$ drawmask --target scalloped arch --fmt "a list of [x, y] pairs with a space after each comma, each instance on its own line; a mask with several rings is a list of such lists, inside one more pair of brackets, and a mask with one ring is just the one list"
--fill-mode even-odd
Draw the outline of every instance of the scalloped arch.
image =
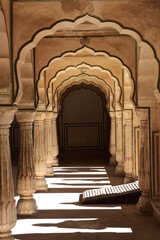
[[[62, 20], [48, 28], [42, 30], [35, 34], [35, 35], [26, 45], [22, 47], [18, 55], [16, 62], [16, 73], [19, 86], [18, 93], [16, 98], [15, 105], [19, 103], [22, 97], [23, 93], [23, 83], [21, 77], [21, 66], [25, 63], [25, 59], [28, 52], [32, 49], [37, 46], [38, 42], [43, 38], [47, 36], [53, 35], [56, 31], [66, 27], [67, 28], [73, 29], [78, 25], [87, 21], [92, 24], [93, 24], [98, 28], [104, 28], [109, 27], [113, 28], [119, 32], [119, 34], [126, 34], [131, 36], [136, 40], [138, 45], [142, 47], [144, 41], [136, 31], [126, 28], [124, 28], [118, 23], [111, 21], [103, 21], [101, 20], [97, 17], [86, 14], [87, 15], [81, 16], [80, 16], [75, 20], [70, 20], [72, 19], [66, 20]], [[148, 43], [146, 43], [147, 47], [151, 54], [151, 58], [156, 60], [154, 51]], [[156, 76], [154, 80], [154, 87], [158, 82], [158, 76]]]
[[102, 51], [96, 51], [92, 48], [86, 46], [82, 46], [84, 47], [77, 49], [74, 51], [69, 51], [64, 53], [60, 56], [50, 59], [47, 65], [48, 66], [46, 66], [40, 71], [38, 81], [40, 81], [41, 75], [42, 74], [47, 70], [51, 68], [49, 67], [52, 67], [52, 64], [56, 64], [56, 62], [61, 60], [69, 55], [70, 56], [75, 56], [81, 53], [82, 53], [86, 52], [92, 54], [94, 56], [102, 55], [103, 56], [110, 60], [112, 60], [118, 63], [121, 67], [124, 66], [130, 71], [128, 67], [124, 64], [121, 59], [115, 56], [110, 55], [106, 52]]
[[[106, 77], [107, 80], [108, 76], [115, 84], [112, 85], [114, 86], [110, 86], [107, 81], [103, 79], [106, 83], [108, 85], [109, 85], [112, 90], [112, 94], [114, 91], [114, 87], [116, 92], [115, 96], [116, 108], [117, 110], [122, 108], [121, 103], [120, 105], [121, 94], [122, 90], [119, 84], [119, 82], [117, 78], [109, 71], [99, 66], [91, 66], [85, 63], [83, 63], [76, 66], [70, 66], [65, 69], [62, 70], [57, 73], [50, 81], [48, 85], [47, 95], [49, 100], [49, 90], [51, 93], [50, 88], [52, 83], [58, 81], [57, 79], [58, 77], [63, 75], [64, 80], [65, 78], [68, 73], [72, 75], [70, 77], [74, 76], [73, 75], [73, 70], [75, 73], [75, 70], [80, 70], [82, 68], [87, 68], [93, 72], [95, 70], [104, 74], [104, 78]], [[41, 100], [39, 104], [38, 103], [38, 108], [41, 109], [40, 104], [41, 104]]]
[[[82, 79], [76, 82], [73, 82], [67, 85], [60, 93], [59, 98], [57, 98], [57, 103], [58, 101], [57, 108], [58, 109], [60, 109], [61, 105], [60, 107], [60, 100], [64, 92], [69, 88], [75, 85], [79, 85], [83, 83], [87, 85], [92, 85], [98, 88], [104, 93], [106, 99], [107, 101], [109, 97], [104, 89], [99, 85], [92, 81], [87, 81], [86, 79]], [[109, 111], [109, 106], [107, 106], [106, 107]], [[113, 111], [113, 108], [112, 109]]]
[[121, 90], [121, 88], [119, 84], [119, 80], [107, 69], [105, 69], [100, 66], [96, 65], [92, 66], [86, 63], [82, 63], [75, 66], [69, 66], [64, 69], [61, 70], [57, 73], [56, 74], [52, 79], [51, 78], [48, 85], [48, 89], [52, 83], [55, 82], [60, 75], [65, 74], [72, 71], [76, 70], [80, 70], [84, 68], [84, 69], [95, 70], [99, 71], [109, 76], [117, 85]]
[[[60, 96], [64, 88], [67, 88], [68, 85], [72, 84], [78, 84], [82, 81], [83, 82], [85, 81], [89, 83], [89, 84], [91, 83], [99, 87], [105, 94], [107, 101], [110, 96], [110, 109], [114, 110], [113, 109], [113, 105], [114, 95], [111, 88], [104, 80], [97, 77], [98, 76], [83, 74], [82, 74], [75, 76], [71, 76], [70, 78], [66, 79], [58, 86], [57, 87], [53, 96], [53, 99], [55, 99], [57, 94], [58, 97], [58, 95]], [[96, 79], [99, 83], [98, 85], [94, 80]], [[110, 93], [110, 95], [109, 97], [108, 94], [108, 89]], [[61, 87], [63, 87], [62, 89], [61, 91]], [[66, 85], [67, 83], [67, 86], [63, 86]], [[100, 84], [101, 82], [101, 86]]]

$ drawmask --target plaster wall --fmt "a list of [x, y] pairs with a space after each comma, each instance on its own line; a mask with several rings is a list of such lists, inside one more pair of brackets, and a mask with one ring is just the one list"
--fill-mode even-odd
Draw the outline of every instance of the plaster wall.
[[101, 19], [117, 21], [127, 27], [137, 30], [143, 37], [143, 38], [151, 43], [155, 49], [159, 58], [160, 58], [160, 31], [159, 33], [160, 25], [160, 1], [154, 0], [140, 0], [106, 1], [78, 1], [70, 2], [66, 1], [42, 2], [37, 1], [31, 2], [27, 0], [23, 1], [15, 0], [13, 6], [13, 13], [14, 21], [13, 25], [14, 35], [14, 57], [16, 58], [18, 49], [27, 41], [30, 40], [34, 33], [40, 29], [51, 26], [55, 22], [61, 19], [74, 19], [78, 16], [83, 15], [87, 13], [92, 15], [99, 16]]

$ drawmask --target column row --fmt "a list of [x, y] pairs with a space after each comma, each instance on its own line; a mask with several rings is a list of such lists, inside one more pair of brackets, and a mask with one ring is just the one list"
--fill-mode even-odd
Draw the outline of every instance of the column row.
[[150, 187], [150, 164], [149, 141], [149, 114], [148, 109], [140, 109], [131, 109], [120, 111], [110, 112], [111, 124], [110, 149], [110, 155], [111, 153], [110, 161], [110, 165], [116, 165], [115, 175], [125, 176], [124, 183], [128, 183], [133, 181], [138, 178], [140, 187], [143, 192], [141, 196], [137, 205], [139, 212], [143, 214], [151, 214], [152, 212], [151, 204]]
[[[17, 108], [11, 107], [1, 107], [0, 112], [0, 239], [14, 239], [11, 235], [11, 229], [15, 226], [17, 218], [17, 211], [19, 215], [31, 215], [36, 213], [37, 207], [33, 194], [37, 191], [47, 191], [47, 186], [45, 176], [54, 176], [53, 166], [58, 165], [58, 161], [57, 157], [58, 153], [57, 137], [56, 122], [57, 114], [51, 112], [43, 113], [45, 112], [21, 111], [17, 111]], [[15, 114], [20, 126], [20, 153], [18, 165], [17, 184], [17, 193], [21, 196], [17, 204], [17, 210], [15, 205], [12, 173], [9, 138], [9, 130], [11, 122], [12, 122]]]

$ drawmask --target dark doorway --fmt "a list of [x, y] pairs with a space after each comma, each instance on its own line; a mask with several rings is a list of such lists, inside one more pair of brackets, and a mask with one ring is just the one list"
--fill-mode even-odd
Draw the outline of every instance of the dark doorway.
[[108, 112], [106, 108], [107, 105], [105, 95], [99, 88], [95, 86], [90, 84], [83, 84], [73, 86], [67, 89], [64, 93], [61, 98], [61, 110], [58, 117], [58, 131], [59, 153], [59, 159], [68, 159], [73, 160], [81, 158], [85, 161], [85, 159], [93, 161], [99, 157], [98, 159], [105, 159], [105, 163], [109, 156], [109, 149], [110, 127], [110, 118]]

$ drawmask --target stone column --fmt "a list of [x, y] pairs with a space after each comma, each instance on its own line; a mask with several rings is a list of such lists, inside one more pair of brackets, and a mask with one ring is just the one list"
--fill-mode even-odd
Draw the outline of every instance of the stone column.
[[133, 169], [133, 132], [132, 134], [133, 128], [133, 123], [132, 114], [132, 110], [124, 110], [123, 113], [124, 129], [123, 133], [124, 131], [124, 168], [125, 176], [124, 183], [128, 183], [133, 181], [132, 173]]
[[45, 117], [45, 112], [36, 112], [35, 118], [34, 121], [34, 159], [35, 165], [36, 183], [36, 190], [41, 191], [47, 191], [47, 186], [45, 178], [47, 171], [45, 156], [44, 151], [44, 126], [43, 122]]
[[2, 239], [11, 240], [15, 238], [11, 236], [11, 229], [15, 226], [17, 219], [16, 204], [15, 206], [14, 193], [13, 183], [12, 172], [11, 161], [10, 152], [9, 135], [9, 131], [10, 125], [13, 120], [14, 115], [16, 111], [16, 108], [8, 107], [0, 107], [0, 239]]
[[52, 124], [52, 142], [53, 146], [52, 144], [53, 148], [53, 166], [58, 166], [59, 164], [59, 162], [57, 156], [59, 152], [58, 147], [58, 141], [57, 130], [57, 126], [56, 122], [58, 114], [59, 113], [53, 113]]
[[116, 111], [116, 159], [118, 164], [117, 164], [115, 172], [116, 175], [124, 175], [124, 170], [123, 153], [123, 138], [122, 129], [123, 115], [122, 111]]
[[115, 112], [109, 112], [109, 114], [111, 119], [111, 123], [110, 138], [110, 143], [109, 148], [111, 156], [110, 157], [110, 165], [117, 165], [116, 156], [116, 148], [115, 143], [116, 145], [115, 138]]
[[19, 215], [31, 215], [36, 213], [37, 208], [35, 199], [33, 197], [34, 192], [35, 194], [36, 188], [36, 184], [35, 169], [33, 157], [33, 136], [32, 127], [35, 113], [32, 111], [27, 111], [23, 110], [25, 111], [18, 111], [16, 115], [17, 121], [19, 122], [20, 126], [20, 154], [18, 168], [17, 189], [17, 191], [20, 195], [20, 199], [18, 202], [17, 206], [17, 210]]
[[153, 210], [152, 210], [150, 194], [151, 194], [150, 183], [150, 177], [151, 179], [150, 172], [150, 163], [149, 144], [149, 114], [148, 109], [137, 109], [136, 112], [140, 121], [140, 152], [138, 176], [139, 184], [140, 187], [143, 192], [142, 191], [142, 196], [141, 196], [137, 205], [139, 213], [145, 215], [151, 215]]
[[52, 143], [52, 134], [51, 121], [53, 116], [53, 112], [46, 112], [46, 116], [44, 120], [44, 133], [45, 139], [44, 137], [45, 141], [45, 153], [47, 169], [47, 173], [46, 176], [54, 176], [53, 163], [53, 153], [52, 146], [53, 148]]

